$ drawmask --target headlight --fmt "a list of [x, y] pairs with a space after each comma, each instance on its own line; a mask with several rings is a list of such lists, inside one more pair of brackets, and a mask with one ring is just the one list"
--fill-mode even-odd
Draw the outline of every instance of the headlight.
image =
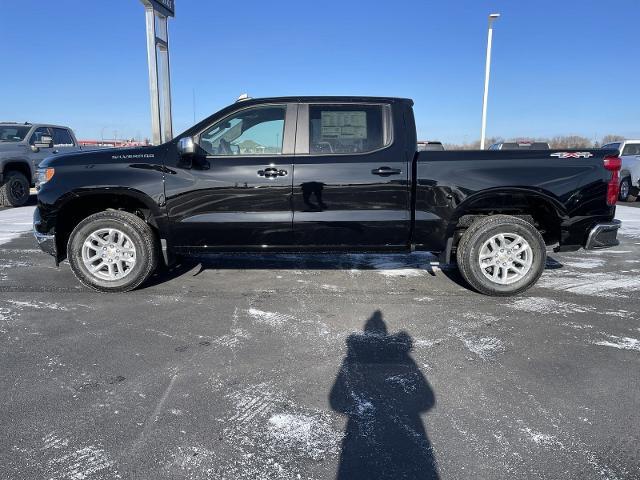
[[45, 168], [37, 170], [36, 179], [36, 189], [40, 189], [41, 186], [53, 178], [55, 172], [55, 168]]

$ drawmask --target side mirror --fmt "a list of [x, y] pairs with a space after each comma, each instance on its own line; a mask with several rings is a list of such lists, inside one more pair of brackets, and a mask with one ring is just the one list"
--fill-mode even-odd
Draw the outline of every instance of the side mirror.
[[41, 139], [36, 140], [32, 146], [32, 149], [37, 152], [41, 148], [53, 148], [53, 139], [51, 136], [47, 135], [43, 135], [39, 138]]
[[177, 146], [178, 152], [181, 156], [194, 155], [197, 147], [192, 137], [182, 137], [178, 142]]

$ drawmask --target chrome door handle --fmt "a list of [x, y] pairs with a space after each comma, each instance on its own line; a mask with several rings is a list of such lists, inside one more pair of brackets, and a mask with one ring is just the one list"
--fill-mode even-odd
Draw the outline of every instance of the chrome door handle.
[[262, 176], [266, 178], [275, 178], [279, 176], [287, 176], [288, 172], [286, 170], [282, 169], [278, 169], [274, 167], [269, 167], [262, 170], [258, 170], [257, 172], [258, 176]]
[[401, 169], [396, 169], [388, 167], [380, 167], [376, 169], [374, 169], [370, 172], [375, 175], [384, 176], [394, 175], [399, 174], [401, 173]]

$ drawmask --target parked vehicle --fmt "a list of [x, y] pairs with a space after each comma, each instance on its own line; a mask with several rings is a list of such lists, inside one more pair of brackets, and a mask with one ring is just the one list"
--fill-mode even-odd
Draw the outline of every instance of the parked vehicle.
[[44, 158], [54, 154], [67, 153], [81, 149], [72, 130], [66, 127], [45, 124], [13, 123], [0, 123], [0, 206], [15, 207], [24, 205], [29, 199], [30, 189], [35, 183], [37, 166]]
[[619, 201], [625, 201], [636, 200], [629, 197], [637, 197], [640, 190], [640, 140], [625, 140], [618, 142], [610, 143], [603, 146], [602, 149], [614, 149], [620, 151], [622, 162], [622, 166], [620, 176], [620, 186]]
[[549, 150], [550, 148], [549, 144], [545, 142], [536, 142], [523, 141], [519, 142], [501, 142], [493, 144], [487, 149], [491, 150]]
[[417, 141], [417, 152], [426, 151], [443, 151], [445, 150], [444, 146], [441, 142], [437, 141]]
[[456, 261], [463, 277], [480, 293], [508, 296], [524, 291], [536, 282], [545, 268], [546, 246], [556, 244], [557, 251], [614, 247], [619, 223], [614, 218], [621, 162], [616, 151], [435, 151], [418, 153], [411, 99], [370, 97], [285, 97], [247, 100], [226, 107], [162, 146], [89, 152], [49, 157], [39, 166], [38, 205], [34, 215], [34, 233], [42, 249], [61, 261], [66, 257], [77, 278], [85, 285], [103, 292], [126, 292], [143, 283], [160, 263], [171, 264], [174, 255], [226, 251], [374, 251], [391, 252], [421, 250], [440, 252], [443, 262]]

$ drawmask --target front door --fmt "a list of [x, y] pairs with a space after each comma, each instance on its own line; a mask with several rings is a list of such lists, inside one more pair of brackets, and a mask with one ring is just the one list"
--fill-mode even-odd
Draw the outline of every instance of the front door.
[[[33, 172], [36, 169], [41, 161], [55, 153], [55, 147], [39, 147], [37, 151], [33, 151], [29, 152], [29, 157], [31, 160]], [[38, 127], [32, 134], [29, 140], [29, 145], [33, 148], [36, 142], [40, 142], [43, 136], [49, 136], [53, 138], [53, 133], [49, 127]]]
[[166, 165], [172, 173], [165, 174], [166, 205], [172, 232], [172, 244], [177, 247], [212, 249], [221, 248], [237, 249], [263, 247], [279, 247], [292, 244], [292, 220], [291, 201], [293, 170], [293, 152], [297, 104], [274, 104], [242, 108], [215, 122], [194, 138], [200, 150], [186, 166], [177, 155], [174, 162], [167, 158]]
[[294, 234], [297, 245], [321, 247], [328, 246], [349, 248], [394, 247], [406, 246], [409, 241], [411, 219], [410, 214], [409, 161], [400, 141], [393, 143], [394, 127], [401, 136], [400, 125], [394, 125], [390, 104], [319, 104], [299, 105], [293, 192]]

